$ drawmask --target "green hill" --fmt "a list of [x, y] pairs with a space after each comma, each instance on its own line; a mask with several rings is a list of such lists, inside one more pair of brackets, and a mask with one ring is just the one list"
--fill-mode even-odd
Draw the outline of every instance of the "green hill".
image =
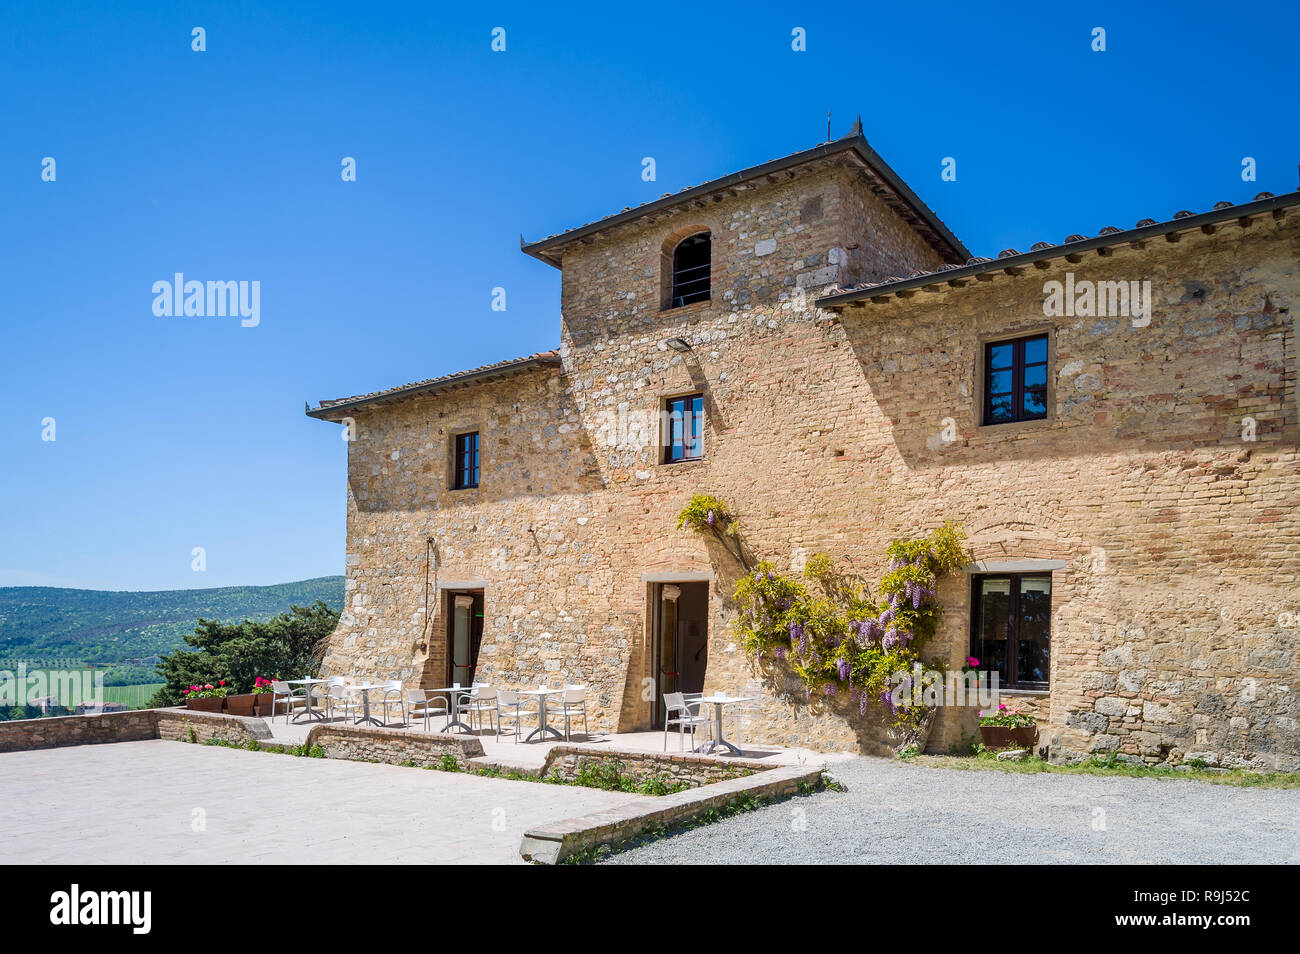
[[25, 662], [29, 670], [40, 668], [108, 667], [106, 684], [152, 683], [159, 679], [153, 667], [157, 657], [184, 646], [183, 637], [192, 632], [199, 617], [235, 623], [247, 619], [264, 621], [297, 605], [309, 606], [319, 600], [340, 611], [344, 600], [344, 576], [334, 576], [269, 586], [137, 592], [85, 590], [44, 587], [0, 587], [0, 669], [14, 670], [19, 662]]

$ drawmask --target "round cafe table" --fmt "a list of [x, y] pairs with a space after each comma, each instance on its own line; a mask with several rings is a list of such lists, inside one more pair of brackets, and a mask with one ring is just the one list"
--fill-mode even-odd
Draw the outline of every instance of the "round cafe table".
[[471, 726], [460, 720], [460, 701], [463, 697], [472, 693], [475, 688], [484, 688], [484, 684], [476, 684], [472, 686], [458, 686], [437, 688], [428, 690], [428, 692], [439, 694], [447, 694], [449, 703], [449, 716], [448, 721], [443, 727], [442, 732], [447, 732], [457, 726], [468, 733], [473, 734], [473, 730]]
[[525, 738], [526, 742], [531, 741], [535, 735], [541, 734], [544, 740], [547, 732], [551, 733], [558, 740], [563, 740], [563, 734], [548, 724], [547, 713], [548, 713], [547, 700], [549, 696], [562, 693], [564, 689], [553, 689], [543, 686], [535, 690], [523, 690], [520, 695], [536, 696], [538, 700], [538, 711], [539, 725]]
[[324, 714], [321, 710], [312, 708], [312, 701], [311, 686], [326, 683], [325, 679], [304, 678], [300, 679], [285, 680], [288, 685], [301, 685], [305, 687], [305, 707], [294, 716], [292, 721], [299, 722], [304, 716], [310, 721], [311, 719], [324, 720]]
[[384, 722], [371, 716], [369, 690], [378, 689], [386, 688], [385, 684], [376, 684], [367, 682], [348, 686], [347, 689], [359, 692], [361, 696], [363, 711], [362, 716], [356, 719], [354, 724], [367, 723], [382, 727]]
[[726, 705], [751, 701], [753, 697], [731, 697], [723, 695], [716, 695], [689, 700], [693, 702], [713, 704], [715, 715], [715, 726], [714, 737], [696, 747], [695, 751], [704, 754], [711, 754], [719, 745], [736, 755], [743, 755], [741, 749], [725, 739], [723, 735], [723, 710]]

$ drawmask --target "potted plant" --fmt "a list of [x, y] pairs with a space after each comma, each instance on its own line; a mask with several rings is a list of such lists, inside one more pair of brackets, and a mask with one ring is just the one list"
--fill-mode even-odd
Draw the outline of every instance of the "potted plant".
[[231, 715], [250, 717], [254, 716], [256, 695], [250, 691], [249, 693], [227, 695], [225, 701], [226, 705], [225, 711]]
[[221, 712], [223, 708], [228, 691], [224, 680], [219, 680], [218, 684], [207, 683], [193, 685], [187, 689], [182, 691], [188, 708], [198, 711], [215, 712]]
[[272, 680], [259, 676], [255, 680], [252, 693], [254, 702], [254, 715], [265, 718], [273, 715], [273, 704], [274, 696]]
[[985, 748], [1032, 747], [1037, 741], [1038, 733], [1035, 718], [1019, 709], [1010, 709], [1004, 704], [999, 704], [998, 709], [987, 713], [983, 710], [979, 710], [979, 729]]

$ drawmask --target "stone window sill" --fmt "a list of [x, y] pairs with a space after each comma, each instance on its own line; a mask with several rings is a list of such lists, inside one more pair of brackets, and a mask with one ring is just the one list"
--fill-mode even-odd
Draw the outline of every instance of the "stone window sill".
[[713, 306], [712, 300], [706, 300], [681, 306], [666, 308], [662, 308], [660, 312], [661, 317], [671, 318], [684, 316], [707, 310]]

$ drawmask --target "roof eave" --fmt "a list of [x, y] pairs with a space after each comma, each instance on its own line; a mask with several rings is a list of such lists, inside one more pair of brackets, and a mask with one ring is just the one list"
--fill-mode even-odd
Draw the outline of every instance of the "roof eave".
[[662, 212], [720, 190], [733, 187], [832, 155], [852, 151], [871, 167], [935, 232], [961, 259], [970, 258], [970, 253], [938, 217], [903, 181], [894, 171], [868, 144], [864, 135], [849, 136], [755, 166], [696, 186], [532, 243], [526, 243], [521, 236], [521, 251], [557, 268], [561, 267], [561, 254], [554, 254], [554, 250], [626, 223]]
[[371, 407], [376, 407], [418, 396], [423, 396], [506, 378], [541, 367], [559, 367], [562, 359], [557, 354], [530, 358], [510, 365], [482, 369], [396, 389], [378, 394], [343, 400], [305, 409], [306, 416], [321, 420], [334, 421], [346, 415], [347, 411]]
[[1114, 247], [1199, 229], [1238, 219], [1248, 218], [1262, 213], [1277, 212], [1300, 204], [1300, 191], [1286, 194], [1132, 229], [1103, 235], [948, 270], [934, 272], [868, 288], [852, 289], [825, 296], [814, 301], [818, 308], [833, 309], [889, 297], [900, 293], [974, 277], [991, 272], [1013, 269], [1056, 258], [1063, 258], [1098, 249]]

